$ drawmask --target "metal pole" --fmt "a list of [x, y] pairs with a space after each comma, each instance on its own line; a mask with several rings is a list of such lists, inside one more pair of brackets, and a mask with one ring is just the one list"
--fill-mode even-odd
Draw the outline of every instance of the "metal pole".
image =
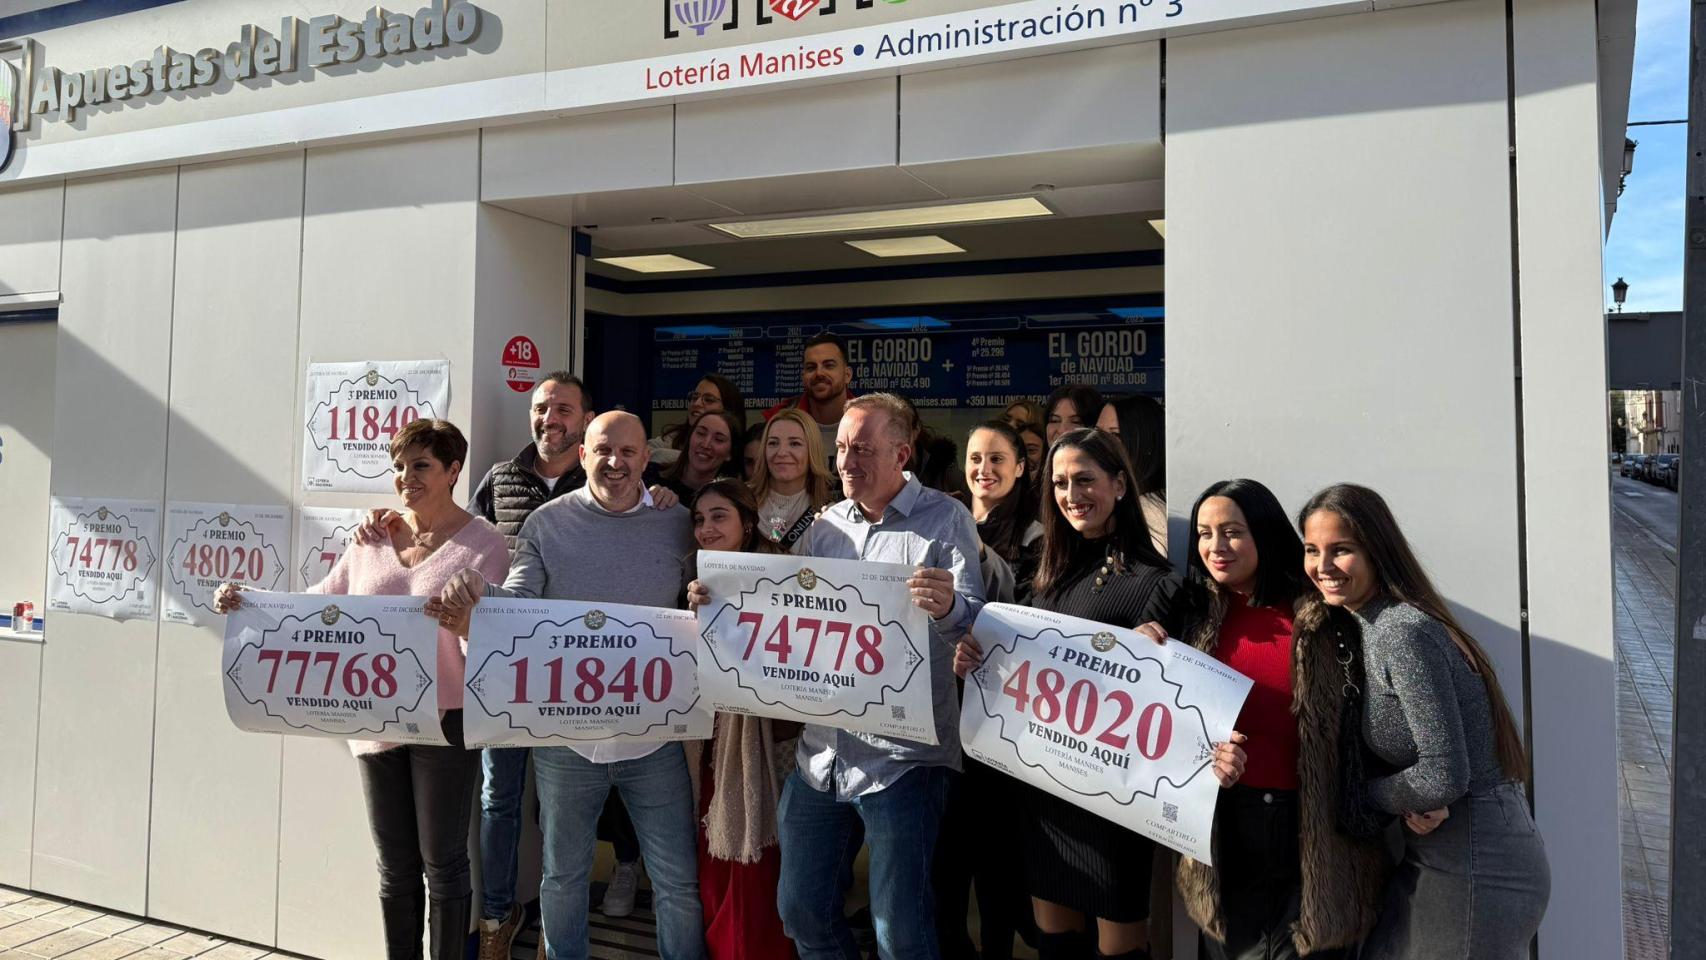
[[1670, 955], [1673, 960], [1698, 956], [1706, 938], [1706, 497], [1696, 491], [1706, 491], [1706, 46], [1706, 0], [1692, 0], [1688, 115], [1681, 405], [1682, 448], [1680, 467], [1676, 610], [1673, 741], [1675, 764], [1672, 793]]

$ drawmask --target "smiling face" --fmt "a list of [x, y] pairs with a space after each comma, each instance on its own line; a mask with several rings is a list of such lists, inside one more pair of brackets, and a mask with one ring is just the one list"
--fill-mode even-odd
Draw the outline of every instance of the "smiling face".
[[733, 437], [728, 421], [720, 415], [702, 416], [695, 425], [690, 436], [686, 453], [689, 465], [697, 476], [712, 477], [732, 457]]
[[695, 500], [692, 518], [694, 535], [699, 547], [706, 550], [737, 551], [741, 550], [750, 531], [744, 525], [736, 505], [726, 497], [718, 493], [704, 492]]
[[425, 444], [418, 444], [402, 450], [393, 462], [394, 486], [405, 507], [412, 510], [450, 500], [452, 490], [460, 470], [460, 463], [446, 464], [439, 461]]
[[837, 466], [845, 496], [861, 506], [876, 505], [886, 506], [888, 500], [905, 485], [903, 466], [912, 452], [910, 444], [896, 440], [891, 430], [890, 414], [885, 410], [856, 406], [845, 413], [839, 424], [836, 442]]
[[791, 419], [777, 419], [770, 427], [765, 443], [766, 470], [772, 481], [787, 484], [798, 482], [806, 476], [808, 469], [808, 450], [806, 434], [800, 424]]
[[1046, 440], [1051, 446], [1061, 434], [1086, 426], [1074, 402], [1069, 398], [1063, 397], [1049, 410], [1046, 425]]
[[806, 393], [815, 401], [825, 402], [845, 393], [851, 381], [851, 370], [838, 347], [828, 343], [816, 345], [805, 350], [802, 361], [802, 383]]
[[1197, 551], [1209, 575], [1217, 584], [1239, 594], [1248, 595], [1254, 590], [1258, 568], [1257, 549], [1244, 513], [1235, 501], [1228, 497], [1216, 496], [1205, 499], [1198, 510], [1195, 533]]
[[584, 407], [584, 398], [579, 386], [547, 380], [534, 391], [531, 407], [531, 423], [534, 441], [540, 455], [549, 460], [565, 454], [581, 443], [591, 415]]
[[1304, 558], [1305, 572], [1318, 589], [1327, 603], [1355, 612], [1379, 591], [1379, 579], [1374, 566], [1364, 547], [1357, 541], [1350, 526], [1337, 512], [1322, 509], [1308, 515], [1303, 526]]
[[1112, 532], [1114, 508], [1119, 499], [1125, 495], [1127, 485], [1123, 475], [1109, 475], [1085, 450], [1069, 446], [1056, 450], [1051, 467], [1051, 481], [1054, 501], [1062, 516], [1076, 532], [1087, 538], [1099, 538]]
[[704, 413], [723, 409], [724, 405], [721, 392], [715, 383], [707, 379], [699, 382], [689, 397], [688, 412], [688, 421], [695, 421]]
[[972, 497], [981, 502], [995, 504], [1014, 493], [1018, 479], [1025, 473], [1025, 460], [1008, 438], [995, 430], [977, 428], [968, 439], [965, 465], [967, 485]]
[[614, 512], [621, 512], [631, 508], [639, 501], [642, 490], [640, 477], [649, 459], [644, 428], [635, 416], [621, 412], [612, 412], [597, 417], [588, 428], [583, 461], [588, 470], [588, 487], [601, 506]]

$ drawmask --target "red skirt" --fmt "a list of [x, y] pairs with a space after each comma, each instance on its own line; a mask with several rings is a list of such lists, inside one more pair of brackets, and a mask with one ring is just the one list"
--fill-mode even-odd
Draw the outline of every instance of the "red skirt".
[[[703, 829], [699, 830], [699, 888], [705, 924], [705, 939], [710, 960], [792, 960], [796, 955], [792, 941], [785, 935], [777, 907], [780, 866], [780, 849], [774, 845], [765, 849], [759, 862], [743, 863], [715, 859], [710, 855]], [[702, 818], [710, 804], [709, 775], [711, 749], [705, 749], [705, 786], [700, 813]]]

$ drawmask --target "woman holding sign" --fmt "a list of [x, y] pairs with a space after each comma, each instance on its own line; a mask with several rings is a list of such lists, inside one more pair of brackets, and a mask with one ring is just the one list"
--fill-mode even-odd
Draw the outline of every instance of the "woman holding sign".
[[[1275, 960], [1340, 958], [1372, 929], [1388, 866], [1384, 851], [1375, 843], [1357, 841], [1340, 830], [1336, 820], [1340, 770], [1339, 735], [1345, 673], [1338, 659], [1341, 642], [1354, 643], [1355, 626], [1318, 602], [1302, 571], [1303, 546], [1278, 500], [1259, 482], [1241, 479], [1214, 483], [1196, 501], [1189, 520], [1195, 546], [1187, 560], [1187, 576], [1207, 600], [1184, 638], [1255, 681], [1236, 724], [1247, 737], [1248, 764], [1237, 784], [1227, 788], [1216, 807], [1215, 868], [1185, 857], [1178, 866], [1178, 886], [1190, 915], [1209, 936], [1209, 953], [1218, 960]], [[1159, 642], [1168, 636], [1158, 623], [1140, 629]]]
[[[438, 704], [448, 746], [349, 741], [357, 757], [378, 858], [382, 913], [388, 958], [403, 960], [420, 956], [424, 920], [430, 928], [431, 960], [461, 960], [470, 928], [471, 890], [467, 841], [472, 799], [480, 768], [480, 752], [465, 749], [462, 737], [464, 649], [459, 637], [467, 627], [441, 617], [438, 656]], [[459, 429], [447, 421], [419, 419], [400, 429], [390, 443], [395, 488], [405, 508], [379, 540], [353, 543], [313, 593], [436, 597], [452, 574], [472, 566], [490, 579], [501, 580], [508, 572], [508, 547], [502, 535], [490, 524], [465, 512], [451, 495], [467, 453], [467, 443]], [[215, 593], [215, 612], [226, 613], [241, 605], [240, 587], [223, 583]], [[436, 601], [430, 601], [427, 612], [436, 614]]]
[[[1178, 596], [1181, 584], [1155, 549], [1137, 497], [1131, 466], [1117, 438], [1091, 428], [1063, 433], [1049, 451], [1043, 551], [1032, 604], [1041, 609], [1127, 628], [1155, 620], [1175, 629], [1183, 614]], [[1030, 819], [1021, 841], [1039, 936], [1038, 951], [1043, 960], [1091, 957], [1147, 960], [1153, 841], [1042, 790], [1022, 789]], [[1218, 747], [1213, 770], [1223, 783], [1236, 779], [1245, 763], [1242, 750], [1230, 743]], [[982, 650], [974, 639], [966, 639], [956, 652], [955, 668], [962, 676], [982, 659]]]
[[[795, 948], [785, 933], [776, 905], [781, 862], [777, 841], [777, 810], [783, 776], [793, 760], [791, 742], [778, 746], [778, 727], [794, 726], [767, 718], [718, 712], [711, 742], [691, 741], [684, 744], [700, 817], [699, 890], [705, 918], [705, 940], [710, 960], [792, 960]], [[693, 532], [699, 549], [773, 554], [786, 552], [764, 532], [754, 496], [739, 480], [724, 477], [702, 488], [692, 503]], [[799, 410], [785, 410], [771, 422], [778, 422]], [[820, 466], [823, 458], [814, 450], [809, 462]], [[815, 440], [815, 429], [805, 435]]]
[[1316, 494], [1299, 514], [1304, 542], [1303, 567], [1327, 603], [1350, 612], [1361, 626], [1365, 684], [1362, 732], [1368, 748], [1394, 772], [1357, 783], [1357, 800], [1404, 820], [1404, 855], [1388, 887], [1380, 919], [1361, 950], [1364, 960], [1428, 960], [1473, 957], [1477, 960], [1516, 960], [1527, 955], [1544, 914], [1550, 891], [1549, 862], [1522, 788], [1527, 775], [1527, 755], [1491, 662], [1477, 641], [1459, 624], [1419, 563], [1385, 501], [1369, 488], [1341, 483]]
[[835, 482], [826, 465], [827, 461], [818, 427], [803, 410], [792, 408], [780, 411], [764, 425], [759, 457], [751, 478], [762, 534], [787, 552], [796, 552], [819, 509], [835, 499]]

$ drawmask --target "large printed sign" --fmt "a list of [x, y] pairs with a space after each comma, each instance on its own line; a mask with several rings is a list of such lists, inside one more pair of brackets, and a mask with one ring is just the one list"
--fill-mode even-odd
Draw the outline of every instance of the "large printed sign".
[[304, 433], [303, 485], [305, 490], [382, 493], [394, 491], [389, 443], [399, 430], [415, 419], [445, 417], [449, 400], [449, 362], [444, 360], [309, 364], [307, 375]]
[[712, 602], [697, 612], [705, 652], [700, 681], [711, 709], [813, 723], [935, 745], [927, 615], [912, 603], [907, 581], [915, 572], [910, 566], [845, 560], [706, 551], [698, 554], [698, 579], [711, 592]]
[[987, 656], [968, 676], [962, 700], [961, 731], [965, 751], [974, 758], [1202, 862], [1212, 863], [1210, 844], [1214, 810], [1220, 788], [1211, 768], [1214, 744], [1228, 738], [1252, 681], [1203, 653], [1176, 641], [1161, 646], [1133, 631], [1014, 605], [988, 604], [972, 628]]
[[168, 589], [165, 593], [164, 617], [167, 621], [200, 625], [216, 622], [211, 598], [220, 583], [231, 582], [271, 591], [284, 585], [289, 541], [289, 514], [287, 508], [230, 504], [169, 502], [166, 527]]
[[242, 606], [227, 616], [221, 667], [227, 712], [236, 726], [247, 731], [407, 743], [446, 744], [439, 722], [437, 687], [438, 623], [424, 614], [421, 598], [287, 594], [245, 591]]
[[293, 571], [297, 591], [305, 591], [325, 579], [346, 551], [365, 514], [363, 510], [348, 508], [302, 507], [298, 513], [297, 561]]
[[710, 738], [713, 720], [700, 694], [694, 617], [685, 611], [614, 604], [487, 598], [475, 606], [470, 629], [463, 732], [469, 746], [556, 746], [604, 741], [661, 741]]
[[48, 610], [92, 614], [120, 620], [153, 618], [159, 579], [160, 504], [154, 501], [53, 497], [51, 504]]

